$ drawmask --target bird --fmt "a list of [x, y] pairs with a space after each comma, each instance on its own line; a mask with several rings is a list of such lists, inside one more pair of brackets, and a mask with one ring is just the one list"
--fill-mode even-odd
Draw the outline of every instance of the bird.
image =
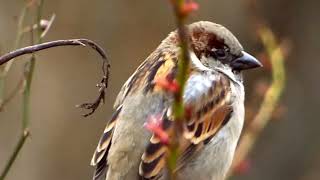
[[[236, 37], [226, 28], [222, 25], [207, 21], [200, 21], [186, 25], [188, 40], [188, 48], [190, 60], [190, 67], [184, 91], [182, 93], [184, 107], [190, 107], [188, 118], [183, 121], [183, 129], [180, 146], [180, 153], [175, 171], [179, 180], [224, 180], [232, 162], [237, 144], [244, 124], [244, 102], [245, 96], [242, 71], [263, 66], [256, 58], [245, 51]], [[172, 109], [174, 98], [172, 94], [155, 82], [159, 79], [175, 80], [178, 69], [178, 64], [181, 60], [181, 50], [178, 30], [173, 30], [135, 71], [122, 87], [114, 104], [114, 112], [105, 129], [99, 141], [90, 164], [95, 167], [93, 180], [168, 180], [169, 176], [166, 166], [166, 159], [168, 152], [168, 147], [152, 132], [145, 130], [144, 125], [150, 117], [156, 115], [162, 117], [162, 127], [164, 131], [172, 131], [173, 114]]]

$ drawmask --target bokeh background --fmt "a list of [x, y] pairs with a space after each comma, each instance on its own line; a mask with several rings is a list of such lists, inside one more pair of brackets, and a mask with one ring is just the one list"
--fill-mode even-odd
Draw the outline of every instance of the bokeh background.
[[[23, 179], [27, 180], [82, 179], [90, 179], [93, 171], [89, 164], [91, 157], [101, 133], [112, 112], [112, 104], [121, 86], [134, 70], [145, 58], [175, 26], [171, 10], [167, 0], [67, 0], [45, 0], [44, 9], [44, 17], [49, 18], [53, 12], [57, 17], [45, 41], [70, 38], [87, 38], [98, 42], [107, 52], [112, 62], [111, 85], [108, 91], [106, 104], [93, 115], [87, 118], [81, 117], [82, 112], [75, 105], [95, 98], [97, 94], [96, 84], [100, 79], [101, 74], [99, 57], [92, 51], [85, 48], [75, 47], [66, 47], [53, 49], [37, 54], [37, 62], [32, 89], [32, 115], [30, 128], [31, 134], [7, 178], [9, 180]], [[286, 89], [281, 102], [286, 112], [270, 123], [262, 134], [249, 158], [251, 162], [250, 168], [247, 173], [235, 177], [232, 179], [287, 180], [320, 180], [320, 123], [318, 115], [320, 104], [320, 85], [318, 77], [320, 72], [320, 64], [318, 59], [320, 47], [320, 22], [320, 2], [316, 0], [258, 0], [258, 11], [278, 36], [290, 40], [292, 47], [286, 65], [288, 75]], [[240, 40], [248, 52], [258, 54], [261, 49], [258, 45], [250, 18], [251, 11], [245, 4], [245, 0], [199, 0], [200, 10], [193, 15], [191, 21], [206, 20], [217, 22], [227, 26]], [[20, 135], [21, 123], [21, 94], [0, 112], [0, 169], [3, 168]], [[12, 49], [17, 29], [17, 19], [24, 4], [24, 0], [0, 0], [0, 44], [1, 54]], [[254, 82], [258, 79], [269, 79], [269, 74], [266, 69], [246, 73], [248, 97], [253, 98]], [[6, 86], [7, 93], [12, 89], [22, 73], [24, 57], [10, 71]], [[34, 18], [30, 15], [27, 21], [31, 23]], [[24, 42], [28, 44], [28, 37]]]

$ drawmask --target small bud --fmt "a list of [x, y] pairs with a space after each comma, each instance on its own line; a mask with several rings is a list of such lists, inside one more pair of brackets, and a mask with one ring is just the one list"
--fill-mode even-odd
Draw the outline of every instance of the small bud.
[[159, 86], [165, 90], [169, 91], [170, 92], [175, 93], [179, 91], [179, 86], [176, 80], [175, 79], [171, 80], [168, 80], [170, 79], [166, 77], [167, 78], [158, 78], [154, 80], [154, 83]]
[[160, 139], [161, 143], [165, 144], [169, 144], [169, 136], [167, 132], [163, 130], [162, 125], [162, 116], [160, 115], [151, 115], [148, 120], [144, 125], [145, 128], [151, 132], [155, 134], [154, 135]]
[[[41, 31], [45, 31], [48, 27], [50, 23], [50, 21], [43, 19], [42, 19], [39, 24], [40, 24], [40, 29]], [[32, 27], [33, 31], [34, 30], [38, 29], [38, 24], [34, 24]], [[30, 29], [26, 29], [25, 32], [28, 31], [32, 30], [29, 28]]]
[[184, 3], [181, 8], [181, 14], [185, 16], [186, 16], [195, 11], [199, 9], [199, 5], [197, 3], [190, 0], [190, 1]]
[[50, 21], [45, 19], [41, 19], [40, 22], [40, 27], [42, 31], [46, 30], [50, 23]]

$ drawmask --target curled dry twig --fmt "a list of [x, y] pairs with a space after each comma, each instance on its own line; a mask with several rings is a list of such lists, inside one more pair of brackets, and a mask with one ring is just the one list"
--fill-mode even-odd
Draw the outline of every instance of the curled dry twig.
[[[30, 83], [31, 84], [33, 68], [35, 63], [35, 56], [33, 55], [31, 59], [25, 63], [31, 66], [25, 66], [25, 70], [23, 76], [14, 90], [3, 102], [2, 92], [0, 95], [0, 111], [3, 107], [7, 103], [16, 95], [20, 88], [23, 89], [23, 103], [22, 101], [23, 106], [22, 127], [22, 134], [19, 139], [19, 140], [14, 149], [3, 171], [1, 172], [0, 179], [1, 180], [5, 179], [6, 176], [10, 170], [13, 164], [26, 141], [30, 133], [27, 127], [28, 126], [29, 112]], [[23, 24], [28, 8], [28, 6], [24, 6], [19, 20], [17, 36], [15, 44], [15, 49], [18, 47], [23, 36], [22, 28]], [[11, 61], [4, 66], [1, 72], [0, 79], [0, 85], [1, 83], [0, 91], [3, 92], [4, 90], [4, 81], [6, 76], [9, 71], [11, 66], [14, 61]], [[41, 16], [41, 11], [43, 3], [43, 0], [40, 0], [39, 4], [37, 8], [37, 16], [38, 25], [40, 24]], [[51, 26], [47, 26], [43, 29], [37, 28], [39, 35], [38, 40], [41, 41], [42, 37], [40, 37], [41, 30], [48, 32]], [[34, 41], [33, 33], [33, 29], [30, 30], [31, 40], [32, 45]], [[52, 23], [54, 19], [50, 22]], [[27, 71], [25, 71], [28, 70], [28, 74]]]
[[15, 58], [22, 55], [35, 53], [35, 52], [55, 47], [64, 46], [84, 46], [84, 47], [88, 46], [98, 52], [98, 54], [102, 57], [103, 63], [102, 68], [103, 72], [103, 76], [101, 81], [100, 82], [97, 86], [99, 87], [99, 95], [97, 99], [92, 103], [86, 103], [76, 106], [78, 107], [86, 109], [91, 110], [90, 112], [82, 115], [86, 117], [94, 113], [101, 103], [104, 102], [105, 96], [105, 92], [108, 86], [108, 83], [110, 71], [110, 63], [104, 51], [99, 45], [92, 41], [87, 39], [70, 39], [68, 40], [60, 40], [52, 41], [35, 45], [26, 47], [12, 51], [0, 57], [0, 65], [6, 63]]
[[[14, 49], [16, 50], [4, 55], [0, 57], [0, 65], [5, 64], [4, 66], [1, 66], [0, 79], [0, 111], [21, 89], [23, 92], [23, 100], [22, 105], [23, 109], [22, 120], [22, 134], [0, 176], [0, 180], [4, 180], [10, 169], [30, 134], [28, 127], [29, 123], [30, 101], [31, 84], [36, 61], [35, 52], [54, 47], [61, 46], [74, 45], [89, 46], [97, 51], [103, 59], [103, 78], [98, 85], [99, 89], [99, 97], [92, 103], [86, 103], [78, 106], [92, 111], [84, 115], [85, 117], [92, 114], [104, 100], [106, 90], [108, 83], [110, 64], [105, 53], [101, 47], [92, 41], [84, 39], [59, 40], [41, 44], [42, 40], [49, 30], [55, 18], [54, 14], [49, 21], [42, 19], [42, 9], [44, 0], [40, 0], [38, 1], [32, 1], [27, 5], [23, 9], [19, 19], [17, 36]], [[32, 54], [31, 58], [25, 63], [24, 74], [18, 84], [8, 97], [3, 100], [4, 82], [6, 76], [12, 64], [15, 57], [21, 56], [25, 54]], [[27, 27], [23, 29], [23, 23], [28, 10], [30, 6], [35, 4], [37, 2], [36, 24]], [[17, 49], [19, 45], [22, 38], [25, 33], [30, 33], [32, 46], [26, 47], [25, 48]], [[34, 30], [37, 30], [36, 40], [34, 34]], [[33, 45], [35, 40], [37, 45]]]

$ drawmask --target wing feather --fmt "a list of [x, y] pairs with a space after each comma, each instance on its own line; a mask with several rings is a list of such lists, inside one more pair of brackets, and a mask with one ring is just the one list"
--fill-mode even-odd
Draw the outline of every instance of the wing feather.
[[[178, 169], [184, 166], [184, 164], [188, 162], [190, 158], [202, 149], [211, 139], [228, 121], [232, 112], [230, 83], [229, 79], [225, 76], [221, 74], [203, 74], [199, 73], [191, 74], [188, 80], [184, 96], [185, 105], [192, 107], [191, 118], [185, 121], [183, 136], [180, 142], [181, 147], [180, 148], [182, 153], [178, 162]], [[156, 179], [161, 176], [162, 176], [165, 165], [165, 159], [168, 151], [167, 146], [154, 139], [153, 135], [145, 152], [142, 156], [139, 172], [144, 179]], [[170, 113], [170, 109], [167, 109], [164, 114], [163, 119], [163, 124], [167, 124], [165, 129], [169, 135], [172, 130], [171, 123], [173, 119]]]
[[111, 119], [107, 125], [100, 139], [98, 144], [91, 161], [91, 166], [95, 166], [95, 170], [93, 180], [98, 180], [104, 177], [106, 173], [107, 169], [107, 155], [111, 145], [112, 137], [116, 122], [120, 112], [121, 112], [122, 106], [119, 106], [118, 108], [113, 115]]
[[[137, 92], [137, 90], [143, 89], [145, 94], [158, 92], [161, 88], [156, 88], [154, 83], [154, 79], [160, 76], [166, 77], [166, 76], [175, 74], [177, 62], [177, 56], [174, 52], [166, 50], [162, 48], [162, 50], [157, 50], [148, 57], [136, 70], [133, 74], [126, 82], [121, 89], [119, 93], [115, 102], [114, 107], [116, 110], [112, 118], [109, 122], [104, 131], [100, 139], [91, 161], [91, 165], [96, 167], [93, 179], [97, 180], [101, 178], [105, 178], [108, 166], [107, 158], [109, 149], [110, 149], [112, 140], [113, 133], [116, 126], [117, 120], [122, 108], [122, 105], [126, 97]], [[164, 165], [164, 159], [161, 157], [166, 150], [166, 148], [162, 147], [158, 149], [157, 145], [160, 141], [157, 137], [153, 136], [150, 140], [153, 144], [148, 150], [145, 154], [143, 158], [146, 162], [154, 165], [152, 168], [158, 173]], [[170, 122], [168, 122], [166, 126], [170, 127]], [[156, 173], [154, 173], [148, 176], [152, 176]]]

